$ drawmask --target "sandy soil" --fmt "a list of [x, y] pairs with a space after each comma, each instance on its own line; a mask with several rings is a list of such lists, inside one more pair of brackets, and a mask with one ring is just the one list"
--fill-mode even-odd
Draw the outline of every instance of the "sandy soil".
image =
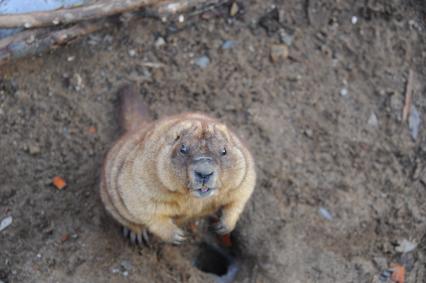
[[[257, 161], [258, 184], [233, 236], [239, 269], [236, 282], [386, 282], [386, 270], [395, 262], [406, 267], [406, 283], [426, 282], [426, 222], [426, 133], [424, 128], [426, 104], [426, 40], [425, 27], [426, 5], [422, 0], [332, 1], [272, 1], [249, 0], [238, 2], [239, 10], [235, 17], [229, 16], [229, 6], [188, 19], [181, 25], [138, 18], [93, 35], [78, 43], [38, 57], [23, 59], [0, 69], [0, 220], [12, 215], [13, 223], [0, 233], [0, 281], [12, 282], [214, 282], [214, 277], [198, 270], [193, 264], [196, 254], [203, 250], [195, 240], [179, 247], [157, 244], [150, 248], [132, 246], [121, 237], [119, 227], [103, 209], [98, 192], [99, 169], [106, 152], [118, 135], [116, 89], [129, 81], [138, 83], [141, 94], [156, 117], [191, 110], [204, 111], [227, 122], [247, 141]], [[408, 122], [401, 121], [409, 69], [413, 70], [413, 104], [421, 117], [417, 138], [413, 138]], [[69, 183], [65, 190], [58, 191], [51, 184], [52, 176], [60, 175]], [[417, 244], [412, 252], [401, 253], [399, 246], [404, 239]], [[286, 56], [281, 41], [288, 45], [288, 57], [271, 60], [271, 47]], [[164, 38], [165, 45], [158, 44], [158, 37]], [[208, 63], [198, 59], [207, 55]]]

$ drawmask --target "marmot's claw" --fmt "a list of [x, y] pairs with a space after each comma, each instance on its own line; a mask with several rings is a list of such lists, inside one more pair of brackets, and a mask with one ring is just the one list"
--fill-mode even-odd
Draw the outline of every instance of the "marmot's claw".
[[229, 234], [231, 231], [231, 229], [230, 229], [225, 225], [221, 222], [219, 222], [215, 224], [214, 223], [213, 227], [214, 231], [218, 234], [221, 235]]
[[130, 231], [127, 227], [123, 226], [122, 226], [122, 234], [124, 238], [130, 237], [129, 236]]
[[182, 244], [186, 239], [186, 235], [185, 232], [179, 229], [179, 230], [176, 231], [173, 237], [172, 242], [173, 244], [178, 245]]
[[138, 233], [133, 231], [126, 227], [123, 227], [122, 232], [122, 233], [124, 237], [129, 239], [131, 243], [131, 244], [144, 245], [149, 246], [149, 235], [147, 229], [143, 229], [142, 231]]

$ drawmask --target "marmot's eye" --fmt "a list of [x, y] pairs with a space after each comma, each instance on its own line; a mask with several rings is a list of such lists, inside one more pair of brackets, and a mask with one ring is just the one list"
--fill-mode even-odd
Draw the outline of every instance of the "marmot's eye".
[[189, 151], [189, 147], [184, 144], [182, 144], [180, 150], [181, 153], [183, 154], [187, 154]]
[[223, 148], [221, 151], [221, 155], [223, 156], [227, 154], [227, 152], [226, 148]]

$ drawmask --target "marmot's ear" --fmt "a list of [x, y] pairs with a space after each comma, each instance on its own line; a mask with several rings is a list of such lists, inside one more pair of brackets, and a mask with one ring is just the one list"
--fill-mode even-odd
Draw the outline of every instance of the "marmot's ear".
[[172, 144], [179, 140], [185, 133], [187, 133], [192, 126], [192, 123], [187, 121], [179, 123], [171, 128], [167, 134], [165, 141], [168, 144]]
[[227, 126], [223, 124], [216, 124], [215, 126], [215, 130], [220, 132], [223, 135], [227, 142], [231, 142], [231, 138], [229, 134], [229, 131]]

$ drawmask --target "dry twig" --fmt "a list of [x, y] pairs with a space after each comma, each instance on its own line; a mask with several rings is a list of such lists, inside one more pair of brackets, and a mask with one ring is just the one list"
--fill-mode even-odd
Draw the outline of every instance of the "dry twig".
[[53, 31], [49, 29], [41, 29], [25, 31], [19, 33], [14, 36], [0, 40], [0, 64], [6, 63], [12, 59], [22, 57], [28, 55], [32, 55], [37, 54], [47, 49], [53, 49], [70, 42], [84, 35], [91, 33], [100, 29], [103, 27], [104, 23], [102, 20], [97, 22], [81, 23], [68, 28]]
[[403, 108], [402, 119], [403, 122], [406, 122], [410, 113], [411, 109], [412, 101], [412, 93], [413, 75], [414, 77], [413, 72], [410, 68], [407, 82], [405, 96], [405, 103]]

